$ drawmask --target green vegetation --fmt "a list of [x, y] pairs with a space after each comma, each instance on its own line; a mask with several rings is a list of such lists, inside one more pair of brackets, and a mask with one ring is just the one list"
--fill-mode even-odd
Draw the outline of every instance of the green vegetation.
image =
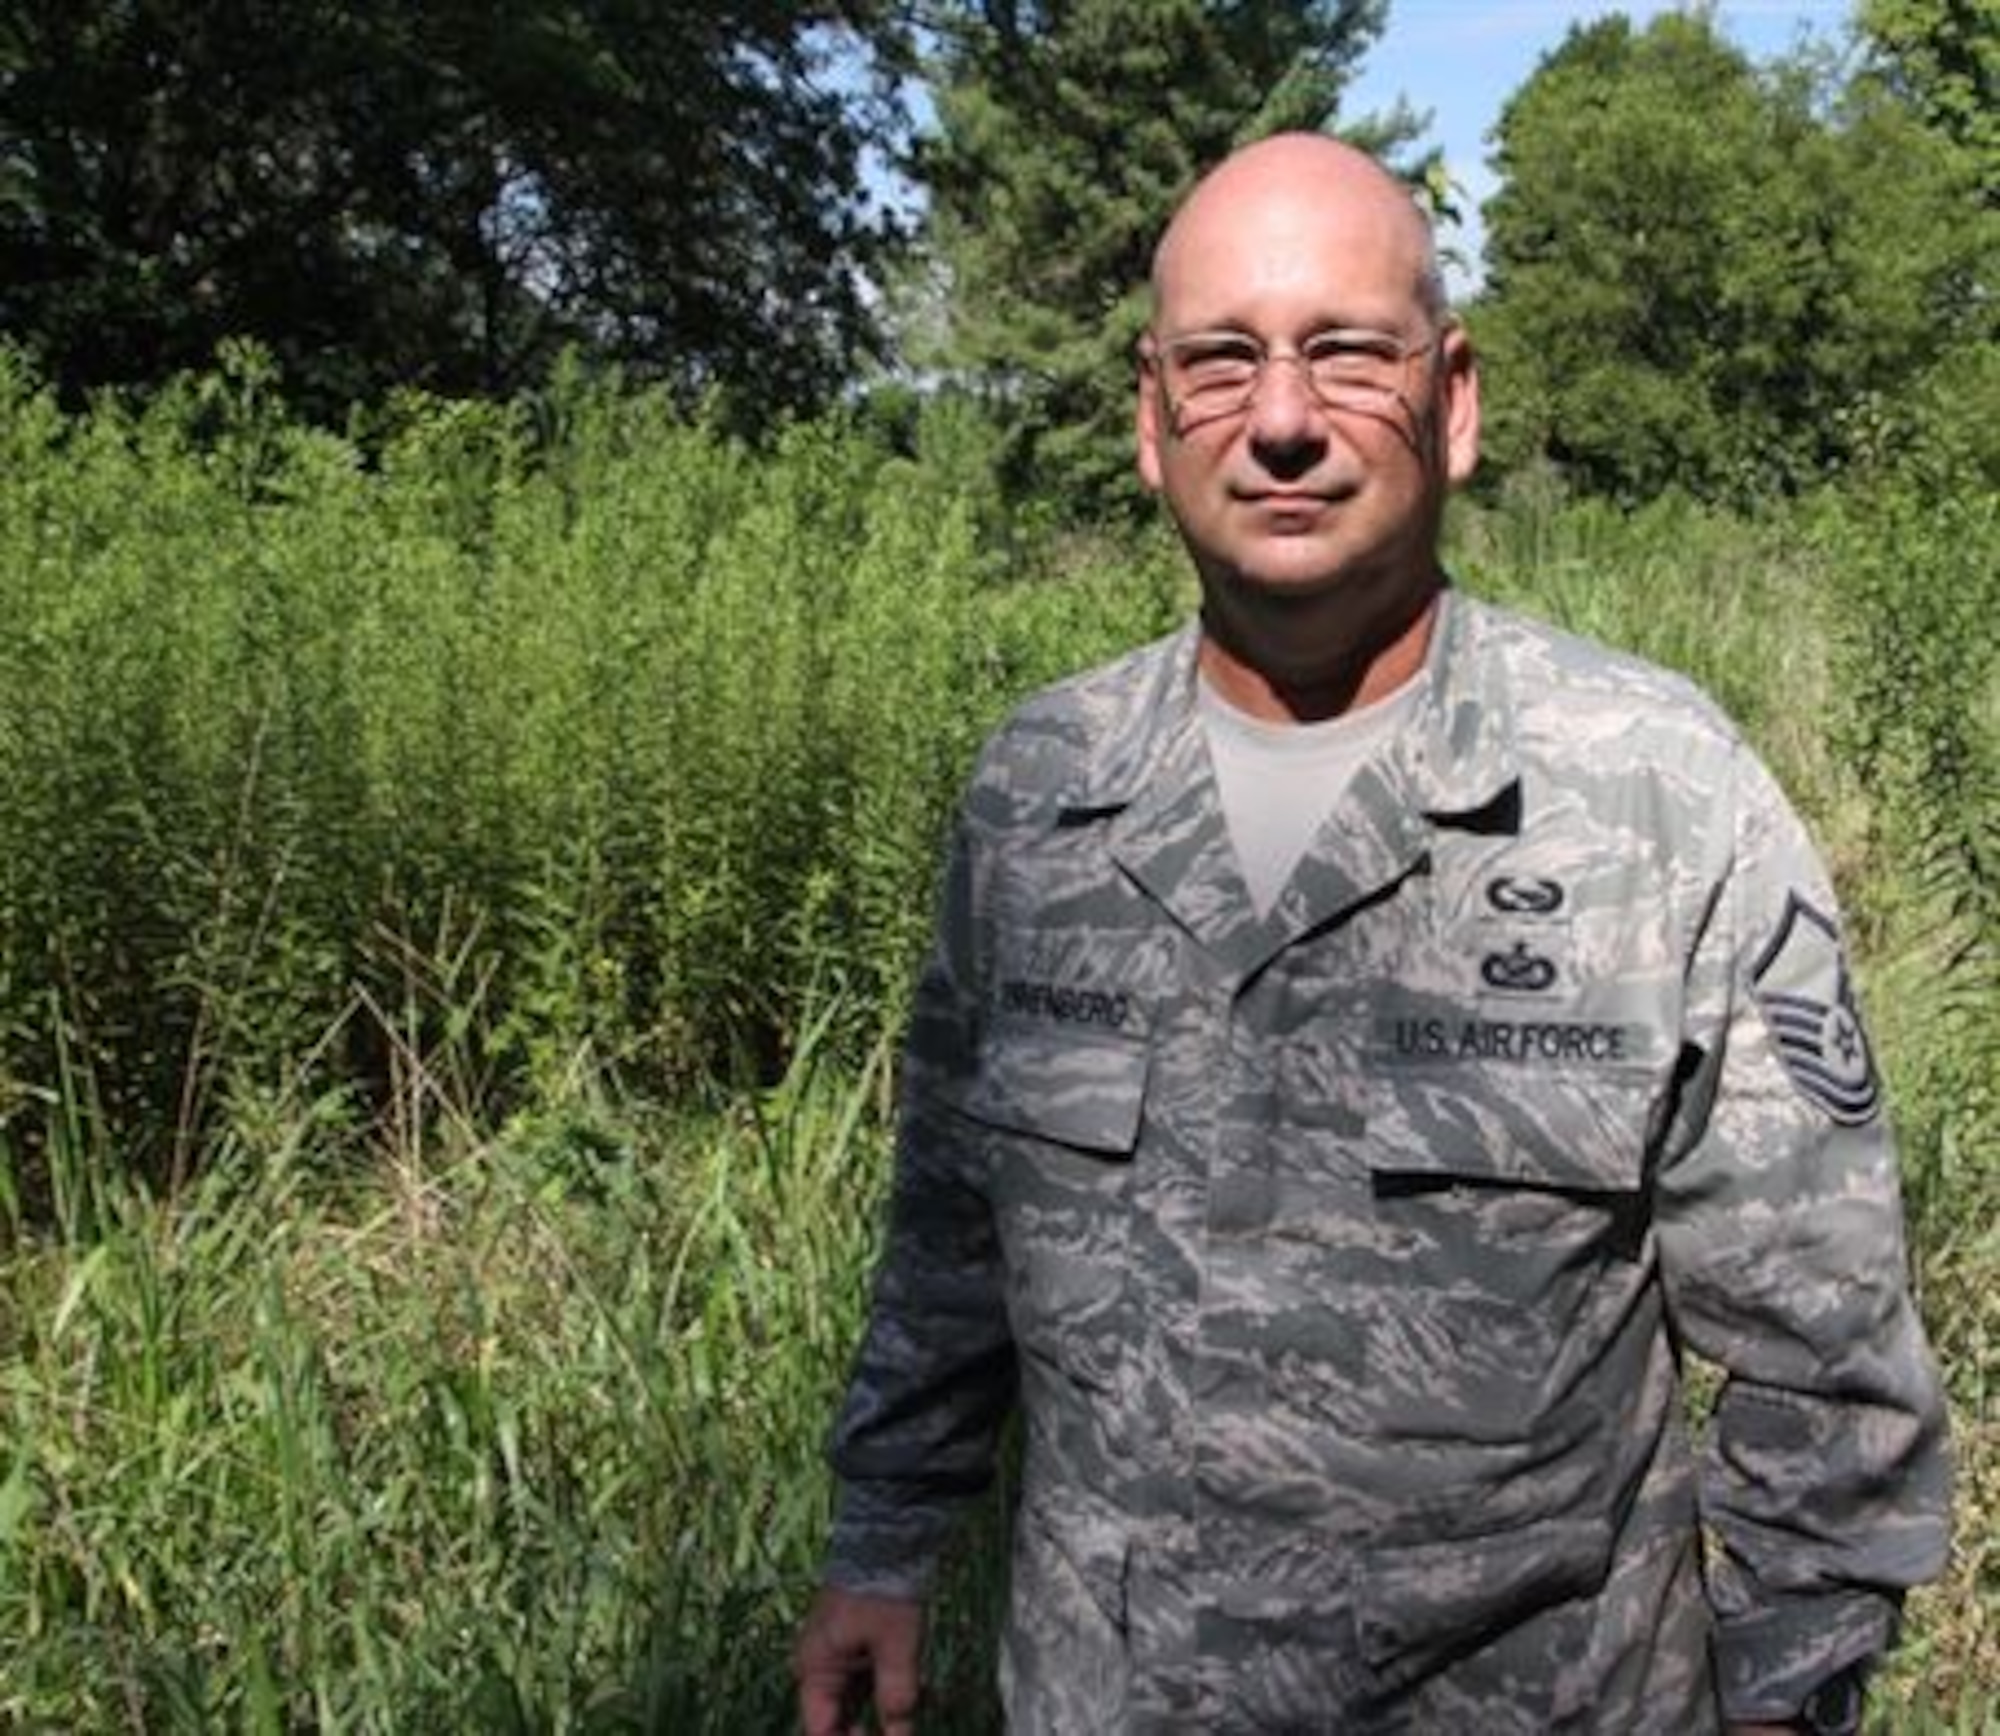
[[1875, 76], [1836, 85], [1811, 59], [1756, 68], [1699, 13], [1666, 12], [1641, 31], [1617, 13], [1574, 31], [1507, 103], [1495, 133], [1502, 187], [1486, 207], [1488, 280], [1470, 318], [1487, 360], [1492, 417], [1488, 453], [1503, 471], [1552, 460], [1584, 491], [1639, 502], [1671, 487], [1738, 502], [1807, 487], [1854, 458], [1885, 422], [1921, 402], [1926, 373], [1955, 380], [1967, 345], [1993, 337], [1989, 289], [2000, 257], [2000, 212], [1981, 207], [1979, 162]]
[[67, 1070], [120, 1164], [176, 1185], [211, 1118], [326, 1113], [356, 1127], [407, 1113], [396, 1045], [453, 1039], [483, 1104], [542, 1101], [582, 1055], [639, 1088], [668, 1092], [739, 1054], [760, 1065], [791, 1047], [805, 1007], [839, 990], [892, 1019], [925, 932], [933, 847], [961, 768], [1008, 694], [1170, 618], [1164, 563], [1105, 569], [1050, 610], [1024, 611], [1009, 585], [980, 588], [971, 512], [949, 466], [899, 460], [830, 426], [796, 428], [761, 457], [673, 417], [660, 399], [568, 388], [515, 410], [410, 401], [380, 420], [372, 455], [284, 419], [246, 353], [232, 372], [167, 391], [137, 418], [112, 408], [70, 423], [16, 371], [0, 376], [0, 897], [0, 1096], [22, 1149], [39, 1150], [44, 1087]]
[[[758, 456], [650, 398], [570, 383], [508, 411], [408, 399], [349, 444], [282, 415], [250, 354], [133, 412], [65, 417], [17, 366], [0, 393], [0, 1727], [763, 1731], [785, 1726], [787, 1637], [813, 1578], [828, 1489], [816, 1455], [858, 1324], [887, 1151], [888, 1045], [925, 924], [937, 835], [977, 737], [1016, 694], [1177, 620], [1188, 601], [1167, 539], [1050, 545], [1033, 555], [985, 532], [962, 424], [941, 407], [900, 457], [857, 428], [797, 426]], [[2000, 532], [1971, 431], [1752, 520], [1669, 498], [1633, 514], [1519, 483], [1454, 522], [1454, 562], [1466, 583], [1690, 670], [1744, 721], [1832, 849], [1900, 1118], [1924, 1307], [1950, 1372], [1964, 1474], [1954, 1576], [1913, 1605], [1909, 1643], [1882, 1700], [1897, 1728], [1977, 1730], [1999, 1712], [2000, 1435], [1989, 1384], [2000, 1280], [2000, 954], [1997, 950]], [[947, 1729], [990, 1726], [983, 1649], [1001, 1584], [998, 1504], [951, 1578], [934, 1646]]]
[[519, 0], [504, 6], [280, 0], [8, 0], [0, 9], [0, 331], [30, 345], [68, 400], [99, 384], [157, 384], [179, 369], [207, 365], [219, 341], [254, 336], [282, 361], [287, 389], [326, 421], [399, 385], [499, 395], [539, 383], [571, 344], [693, 394], [726, 384], [762, 413], [823, 404], [877, 343], [863, 282], [897, 240], [862, 182], [865, 155], [895, 146], [904, 124], [886, 69], [902, 61], [906, 29], [882, 0], [649, 0], [642, 6]]
[[311, 1175], [311, 1125], [255, 1154], [230, 1145], [206, 1171], [170, 1207], [104, 1175], [92, 1150], [59, 1150], [60, 1235], [21, 1240], [5, 1267], [8, 1468], [0, 1492], [0, 1725], [34, 1729], [751, 1730], [782, 1724], [784, 1623], [811, 1575], [825, 1500], [816, 1439], [859, 1313], [858, 1271], [882, 1160], [879, 1065], [830, 1084], [807, 1045], [784, 1085], [660, 1128], [571, 1116], [522, 1122], [495, 1143], [448, 1136], [381, 1153], [382, 1172], [341, 1189]]
[[1908, 101], [1925, 123], [1971, 154], [1989, 205], [2000, 198], [2000, 108], [1994, 101], [2000, 89], [2000, 19], [1991, 0], [1862, 0], [1857, 19], [1870, 52], [1870, 73], [1900, 99]]

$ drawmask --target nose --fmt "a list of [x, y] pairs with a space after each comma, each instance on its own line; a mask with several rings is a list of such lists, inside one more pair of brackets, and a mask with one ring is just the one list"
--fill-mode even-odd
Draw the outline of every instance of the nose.
[[1308, 382], [1303, 358], [1295, 354], [1268, 355], [1258, 378], [1248, 414], [1247, 437], [1253, 452], [1267, 469], [1284, 476], [1297, 476], [1317, 462], [1328, 444], [1323, 409]]

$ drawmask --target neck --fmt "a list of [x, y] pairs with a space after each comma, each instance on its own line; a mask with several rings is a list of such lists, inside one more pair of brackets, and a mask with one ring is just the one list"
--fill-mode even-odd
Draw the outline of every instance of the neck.
[[1231, 630], [1212, 609], [1204, 609], [1199, 661], [1202, 673], [1223, 700], [1252, 717], [1280, 724], [1321, 722], [1385, 699], [1419, 674], [1426, 659], [1444, 585], [1442, 576], [1415, 599], [1411, 610], [1365, 643], [1337, 648], [1310, 660], [1268, 653]]

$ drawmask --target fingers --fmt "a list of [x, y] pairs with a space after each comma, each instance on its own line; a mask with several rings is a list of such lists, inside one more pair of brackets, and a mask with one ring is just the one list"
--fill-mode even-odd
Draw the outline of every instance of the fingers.
[[875, 1666], [875, 1705], [883, 1736], [915, 1736], [920, 1687], [916, 1655], [912, 1652], [902, 1656], [877, 1655]]
[[865, 1686], [868, 1664], [866, 1648], [844, 1641], [818, 1614], [801, 1633], [794, 1660], [802, 1736], [847, 1736], [861, 1729], [858, 1708], [864, 1697], [854, 1689]]
[[882, 1736], [916, 1736], [922, 1625], [922, 1606], [912, 1601], [869, 1597], [826, 1588], [817, 1599], [800, 1634], [793, 1658], [802, 1736], [859, 1736], [871, 1688]]
[[804, 1736], [848, 1736], [860, 1728], [859, 1723], [849, 1718], [846, 1705], [848, 1673], [844, 1666], [830, 1672], [809, 1673], [802, 1665], [797, 1671], [801, 1730]]

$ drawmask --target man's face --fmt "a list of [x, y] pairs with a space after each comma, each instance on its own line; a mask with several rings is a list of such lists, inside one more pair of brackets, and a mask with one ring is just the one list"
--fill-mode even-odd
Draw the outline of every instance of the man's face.
[[[1211, 595], [1236, 589], [1321, 595], [1339, 587], [1363, 616], [1385, 615], [1434, 583], [1436, 537], [1446, 488], [1470, 473], [1477, 455], [1477, 375], [1462, 332], [1440, 328], [1418, 293], [1424, 261], [1422, 225], [1400, 191], [1362, 174], [1344, 184], [1253, 173], [1197, 193], [1178, 219], [1159, 260], [1150, 363], [1140, 371], [1138, 462], [1146, 484], [1163, 493]], [[1247, 406], [1215, 415], [1175, 393], [1176, 374], [1163, 349], [1199, 333], [1242, 334], [1269, 352]], [[1379, 333], [1410, 352], [1394, 369], [1396, 391], [1369, 404], [1337, 391], [1331, 406], [1315, 393], [1303, 360], [1340, 331]]]

